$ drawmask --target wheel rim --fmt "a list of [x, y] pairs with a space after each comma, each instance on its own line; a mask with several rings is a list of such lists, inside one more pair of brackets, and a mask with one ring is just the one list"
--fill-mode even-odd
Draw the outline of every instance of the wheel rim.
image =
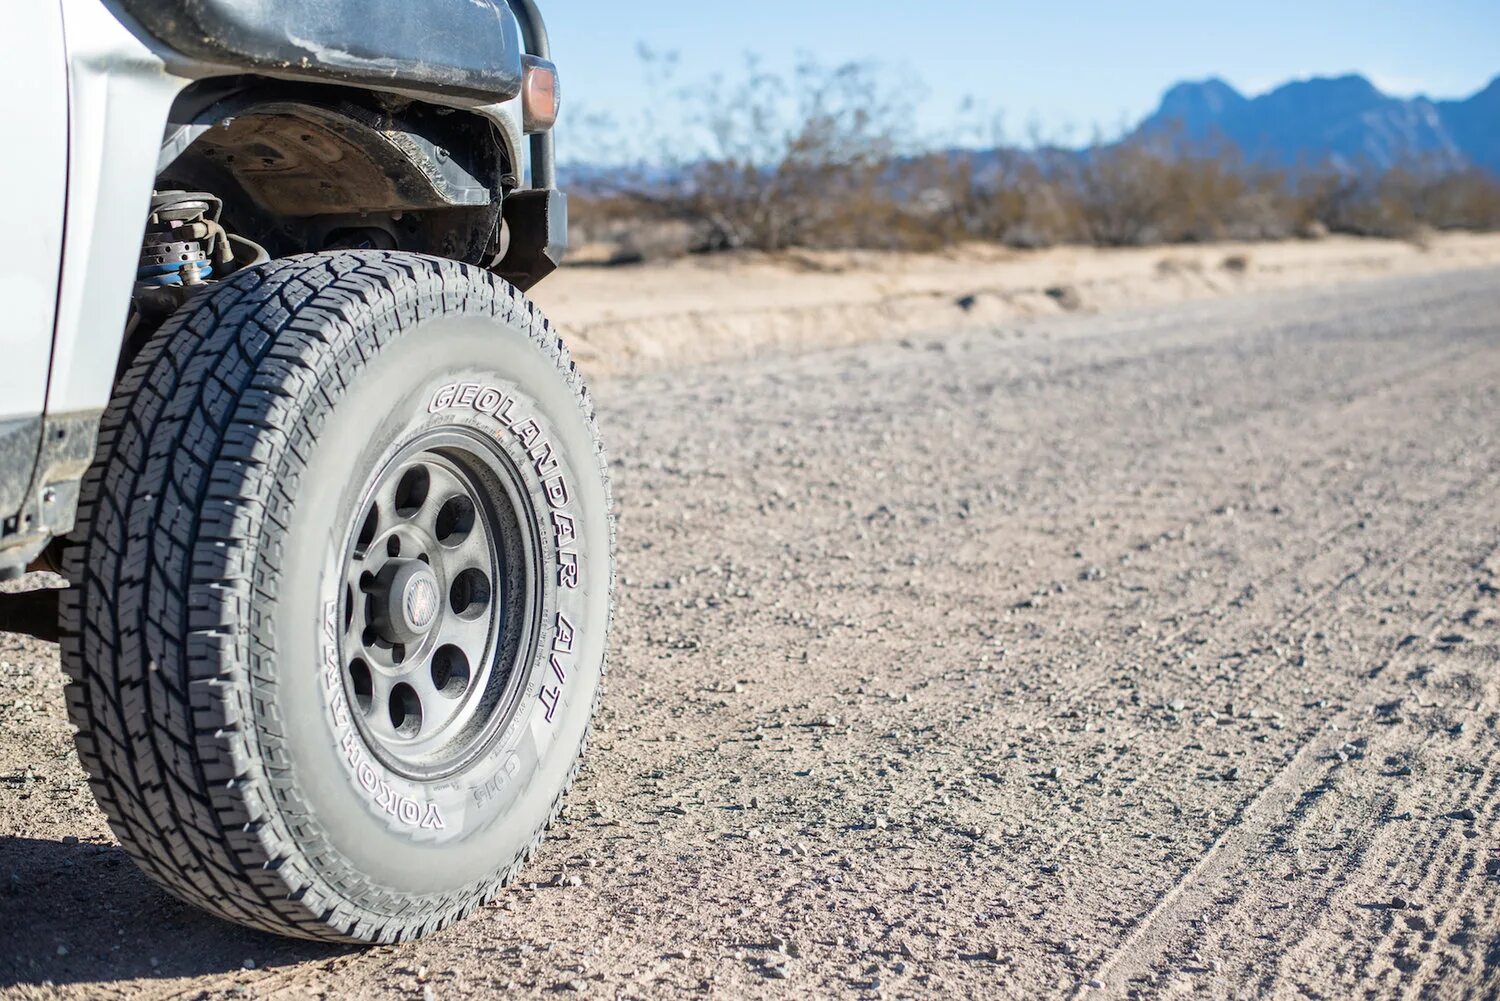
[[350, 711], [369, 750], [395, 773], [426, 781], [458, 771], [483, 752], [514, 716], [524, 684], [524, 669], [534, 649], [539, 570], [529, 503], [513, 464], [494, 444], [460, 429], [439, 429], [414, 440], [372, 477], [352, 518], [343, 560], [341, 661]]

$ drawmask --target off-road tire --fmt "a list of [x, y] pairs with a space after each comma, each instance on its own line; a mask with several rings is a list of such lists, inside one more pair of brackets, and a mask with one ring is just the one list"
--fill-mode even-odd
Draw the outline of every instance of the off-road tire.
[[[602, 685], [613, 576], [613, 522], [605, 464], [587, 392], [563, 345], [527, 299], [486, 271], [406, 253], [347, 252], [283, 259], [236, 275], [190, 302], [153, 337], [124, 377], [106, 414], [64, 565], [72, 586], [62, 602], [62, 657], [79, 756], [116, 836], [145, 872], [178, 897], [234, 922], [283, 935], [346, 942], [395, 942], [444, 928], [495, 897], [533, 854], [574, 776]], [[371, 477], [424, 435], [465, 443], [514, 474], [515, 544], [526, 546], [540, 578], [493, 597], [495, 620], [515, 634], [515, 705], [488, 739], [473, 723], [465, 758], [426, 773], [391, 757], [358, 725], [364, 703], [352, 704], [340, 622], [365, 606], [341, 576], [363, 505], [373, 505]]]

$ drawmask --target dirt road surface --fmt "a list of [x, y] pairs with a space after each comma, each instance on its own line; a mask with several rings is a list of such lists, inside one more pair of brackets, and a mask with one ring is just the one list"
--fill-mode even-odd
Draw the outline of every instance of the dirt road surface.
[[609, 694], [586, 771], [529, 880], [476, 919], [421, 944], [357, 952], [281, 942], [213, 922], [153, 889], [113, 843], [71, 752], [53, 646], [0, 636], [0, 994], [22, 997], [1039, 997], [1496, 997], [1500, 975], [1500, 270], [1482, 270], [1331, 289], [1286, 291], [1105, 318], [1066, 317], [905, 344], [888, 343], [598, 384], [622, 503], [621, 596]]

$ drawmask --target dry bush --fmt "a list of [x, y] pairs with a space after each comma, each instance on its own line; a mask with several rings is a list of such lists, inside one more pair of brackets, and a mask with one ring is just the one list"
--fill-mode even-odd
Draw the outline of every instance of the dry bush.
[[1095, 143], [1090, 149], [1069, 157], [1059, 179], [1062, 198], [1073, 205], [1077, 223], [1074, 240], [1100, 246], [1132, 246], [1162, 243], [1203, 242], [1230, 239], [1282, 239], [1293, 233], [1293, 200], [1282, 174], [1249, 166], [1234, 147], [1194, 148], [1169, 136], [1157, 136], [1149, 142]]
[[1031, 154], [1004, 147], [986, 153], [951, 152], [924, 158], [905, 167], [909, 186], [923, 192], [926, 203], [934, 209], [927, 216], [927, 228], [945, 243], [967, 240], [993, 241], [1016, 247], [1037, 248], [1077, 239], [1077, 206], [1056, 181], [1046, 161], [1053, 155], [1045, 152]]
[[1441, 230], [1500, 230], [1500, 180], [1482, 171], [1472, 170], [1436, 179], [1424, 189], [1421, 201], [1425, 223]]
[[646, 218], [671, 218], [689, 223], [699, 234], [697, 250], [751, 249], [775, 251], [796, 247], [892, 247], [895, 233], [911, 229], [912, 209], [897, 187], [891, 166], [899, 160], [900, 142], [913, 117], [909, 87], [884, 85], [874, 67], [856, 63], [831, 68], [805, 61], [788, 80], [752, 65], [742, 79], [728, 83], [722, 80], [692, 93], [696, 119], [708, 140], [703, 154], [662, 179], [647, 181], [626, 177], [611, 196], [635, 204]]
[[1248, 169], [1233, 156], [1171, 157], [1137, 144], [1100, 145], [1082, 153], [1052, 150], [1032, 153], [1008, 150], [980, 157], [952, 155], [941, 187], [953, 216], [946, 237], [994, 240], [1018, 247], [1035, 247], [1066, 243], [1124, 246], [1231, 239], [1285, 238], [1294, 232], [1294, 203], [1281, 175]]
[[575, 250], [573, 258], [587, 263], [621, 265], [676, 259], [704, 249], [706, 240], [702, 229], [665, 206], [643, 202], [630, 196], [615, 194], [595, 195], [570, 198], [570, 240]]
[[1413, 239], [1432, 229], [1500, 229], [1500, 179], [1477, 171], [1455, 174], [1417, 163], [1390, 171], [1303, 169], [1290, 174], [1253, 167], [1232, 147], [1192, 148], [1171, 134], [1143, 142], [1095, 143], [1081, 152], [1036, 144], [1024, 151], [997, 140], [992, 151], [913, 152], [906, 141], [918, 119], [910, 84], [889, 85], [874, 66], [803, 64], [787, 79], [752, 64], [740, 79], [682, 91], [705, 138], [701, 149], [667, 169], [620, 173], [614, 182], [575, 200], [575, 225], [581, 238], [612, 243], [614, 261], [635, 261], [690, 252], [743, 249], [773, 252], [792, 248], [935, 249], [974, 239], [1030, 248], [1067, 243], [1103, 246], [1310, 237], [1328, 232]]
[[1500, 230], [1500, 179], [1479, 170], [1455, 172], [1417, 161], [1388, 170], [1364, 169], [1357, 172], [1322, 171], [1303, 177], [1299, 187], [1300, 205], [1304, 220], [1316, 220], [1330, 231], [1362, 236], [1411, 239], [1431, 230]]

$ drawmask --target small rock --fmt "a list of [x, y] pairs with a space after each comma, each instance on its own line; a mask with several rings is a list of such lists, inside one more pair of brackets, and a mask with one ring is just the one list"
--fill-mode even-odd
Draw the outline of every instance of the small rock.
[[1055, 301], [1063, 310], [1071, 312], [1082, 308], [1084, 302], [1076, 289], [1070, 286], [1055, 286], [1044, 289], [1044, 294]]
[[1469, 822], [1477, 821], [1477, 813], [1471, 808], [1463, 808], [1449, 815], [1454, 819]]
[[1390, 901], [1388, 906], [1393, 910], [1406, 910], [1410, 905], [1409, 901], [1400, 896], [1394, 896]]
[[242, 968], [248, 970], [254, 970], [258, 967], [256, 961], [252, 958], [247, 958], [242, 961]]

